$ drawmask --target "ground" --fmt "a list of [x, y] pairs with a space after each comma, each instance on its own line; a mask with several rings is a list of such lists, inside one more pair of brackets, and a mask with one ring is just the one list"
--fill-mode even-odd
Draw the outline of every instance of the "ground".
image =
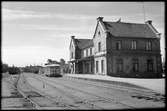
[[[19, 76], [21, 77], [19, 78], [17, 88], [22, 92], [24, 96], [30, 99], [35, 104], [35, 108], [38, 109], [108, 109], [112, 110], [119, 109], [130, 109], [153, 108], [164, 108], [165, 106], [165, 98], [162, 94], [155, 92], [152, 90], [135, 85], [131, 84], [127, 84], [123, 82], [111, 82], [93, 80], [79, 79], [75, 77], [75, 78], [67, 75], [62, 77], [47, 77], [40, 75], [28, 73], [24, 73]], [[10, 96], [10, 90], [2, 91], [5, 92], [7, 93], [5, 94]], [[15, 103], [16, 106], [21, 103]], [[7, 87], [9, 86], [3, 85], [3, 87]], [[4, 107], [8, 102], [2, 106]]]
[[31, 104], [24, 98], [23, 97], [17, 90], [16, 85], [16, 83], [18, 76], [19, 75], [11, 76], [8, 74], [2, 74], [4, 75], [2, 79], [2, 86], [1, 97], [2, 95], [1, 102], [1, 108], [4, 110], [19, 109], [23, 110], [24, 109], [33, 109], [32, 104]]
[[81, 74], [67, 74], [66, 76], [81, 78], [84, 78], [98, 80], [113, 81], [128, 83], [136, 85], [147, 88], [159, 93], [164, 94], [165, 94], [165, 78], [151, 79], [143, 79], [139, 78], [141, 79], [131, 78], [125, 78], [113, 77], [109, 76], [97, 75]]

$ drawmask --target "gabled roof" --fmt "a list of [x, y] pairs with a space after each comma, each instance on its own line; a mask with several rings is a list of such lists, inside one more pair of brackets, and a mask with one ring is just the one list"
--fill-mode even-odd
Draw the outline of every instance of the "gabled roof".
[[116, 22], [111, 22], [103, 21], [103, 23], [107, 31], [111, 33], [113, 36], [118, 37], [137, 37], [152, 38], [156, 38], [156, 34], [155, 33], [150, 27], [154, 28], [155, 29], [153, 26], [148, 26], [151, 24], [142, 24], [132, 23]]
[[89, 48], [87, 47], [92, 47], [93, 45], [93, 40], [91, 39], [74, 39], [75, 41], [76, 46], [80, 49]]

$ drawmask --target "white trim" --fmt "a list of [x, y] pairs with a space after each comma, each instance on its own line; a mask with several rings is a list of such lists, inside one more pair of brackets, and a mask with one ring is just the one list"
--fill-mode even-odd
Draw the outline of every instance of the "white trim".
[[[101, 26], [100, 27], [102, 30], [104, 34], [105, 32], [106, 34], [107, 30], [105, 30], [101, 22], [99, 20], [98, 23], [97, 23], [95, 31], [93, 37], [94, 38], [97, 31], [98, 26]], [[99, 25], [99, 24], [100, 24], [101, 25]]]
[[153, 28], [153, 26], [147, 23], [146, 23], [153, 32], [155, 33], [156, 37], [160, 38], [160, 33], [156, 30]]
[[106, 31], [103, 26], [101, 22], [99, 22], [100, 24], [100, 26], [105, 34]]

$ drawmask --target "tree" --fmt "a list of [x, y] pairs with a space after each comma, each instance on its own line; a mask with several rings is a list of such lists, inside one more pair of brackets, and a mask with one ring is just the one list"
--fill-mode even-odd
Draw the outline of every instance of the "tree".
[[52, 63], [52, 60], [50, 59], [47, 60], [48, 63]]
[[64, 70], [65, 64], [65, 60], [61, 58], [60, 61], [60, 69], [62, 74], [65, 73]]
[[11, 75], [16, 74], [20, 74], [21, 72], [19, 68], [14, 66], [13, 64], [13, 66], [8, 68], [9, 74], [13, 74]]
[[60, 60], [60, 64], [63, 65], [65, 64], [65, 60], [61, 58]]
[[8, 72], [8, 64], [3, 64], [2, 62], [2, 73], [4, 73]]
[[35, 73], [35, 74], [39, 73], [39, 70], [41, 66], [39, 66], [35, 65], [37, 66], [33, 65], [35, 66], [29, 65], [31, 66], [26, 66], [23, 68], [23, 72]]

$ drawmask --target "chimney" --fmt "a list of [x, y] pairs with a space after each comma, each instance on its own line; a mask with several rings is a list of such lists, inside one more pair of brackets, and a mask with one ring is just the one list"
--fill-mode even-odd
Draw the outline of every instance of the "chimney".
[[103, 17], [99, 17], [98, 16], [97, 21], [103, 21]]
[[149, 24], [151, 25], [152, 24], [152, 20], [149, 20], [144, 23]]
[[75, 36], [71, 36], [71, 39], [75, 39]]

